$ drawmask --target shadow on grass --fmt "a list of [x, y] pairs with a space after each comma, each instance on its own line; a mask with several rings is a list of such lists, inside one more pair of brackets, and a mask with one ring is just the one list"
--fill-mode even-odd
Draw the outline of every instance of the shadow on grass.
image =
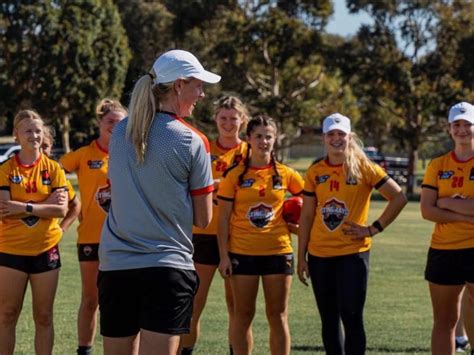
[[[426, 353], [432, 351], [428, 348], [419, 348], [415, 347], [405, 348], [400, 348], [378, 347], [367, 347], [367, 352], [390, 353], [417, 353], [422, 352]], [[316, 346], [298, 345], [294, 345], [290, 348], [295, 351], [312, 352], [324, 352], [324, 346]]]

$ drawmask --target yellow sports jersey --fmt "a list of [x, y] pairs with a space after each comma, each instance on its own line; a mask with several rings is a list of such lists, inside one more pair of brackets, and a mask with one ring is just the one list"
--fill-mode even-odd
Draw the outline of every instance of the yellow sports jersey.
[[66, 185], [67, 186], [68, 196], [68, 202], [72, 202], [76, 196], [74, 189], [70, 181], [68, 179]]
[[294, 195], [301, 193], [303, 188], [303, 179], [296, 171], [282, 164], [277, 163], [278, 176], [272, 165], [260, 168], [249, 168], [239, 184], [239, 176], [246, 170], [243, 163], [227, 171], [219, 186], [218, 198], [224, 200], [233, 202], [233, 207], [230, 224], [229, 252], [247, 255], [274, 255], [292, 252], [291, 238], [287, 225], [282, 216], [282, 208], [287, 190]]
[[[241, 162], [246, 157], [248, 144], [245, 141], [232, 148], [224, 148], [218, 144], [217, 140], [210, 142], [210, 151], [212, 166], [212, 174], [214, 180], [221, 179], [225, 171], [232, 166]], [[208, 227], [204, 229], [193, 226], [193, 234], [217, 235], [218, 207], [218, 199], [213, 199], [213, 217]]]
[[[422, 187], [437, 190], [439, 198], [449, 197], [474, 199], [474, 159], [463, 162], [456, 159], [454, 152], [450, 152], [431, 161], [426, 170], [423, 182]], [[455, 249], [474, 248], [474, 224], [465, 222], [453, 222], [451, 223], [436, 223], [432, 236], [431, 247], [437, 249]]]
[[[0, 190], [9, 191], [12, 200], [24, 202], [42, 202], [55, 190], [59, 188], [66, 188], [67, 182], [64, 171], [57, 162], [42, 154], [38, 160], [30, 165], [23, 165], [19, 160], [17, 154], [0, 165]], [[50, 249], [60, 242], [62, 234], [57, 218], [42, 218], [32, 215], [19, 219], [4, 218], [0, 226], [0, 252], [17, 255], [33, 256], [38, 255]]]
[[344, 222], [349, 221], [362, 225], [367, 223], [368, 214], [372, 189], [381, 187], [388, 179], [386, 172], [379, 166], [373, 163], [362, 169], [363, 181], [346, 181], [342, 165], [330, 165], [328, 161], [322, 159], [310, 166], [305, 177], [304, 194], [308, 196], [314, 196], [317, 201], [316, 211], [312, 226], [308, 248], [308, 252], [312, 255], [320, 257], [329, 257], [353, 254], [369, 250], [371, 245], [371, 238], [367, 237], [361, 240], [353, 240], [342, 232]]
[[110, 194], [110, 186], [107, 176], [109, 156], [107, 150], [99, 145], [97, 141], [93, 141], [90, 145], [82, 147], [75, 151], [67, 154], [59, 160], [67, 172], [76, 172], [78, 179], [79, 190], [81, 198], [82, 207], [81, 211], [82, 215], [82, 220], [79, 225], [78, 230], [78, 243], [82, 244], [99, 243], [101, 231], [111, 203]]

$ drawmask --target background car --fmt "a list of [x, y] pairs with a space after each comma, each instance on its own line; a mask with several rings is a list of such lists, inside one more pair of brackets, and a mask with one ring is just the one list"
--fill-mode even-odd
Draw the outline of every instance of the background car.
[[379, 150], [375, 147], [365, 147], [364, 151], [369, 158], [370, 159], [381, 166], [388, 174], [391, 177], [399, 184], [402, 185], [407, 183], [408, 175], [408, 169], [409, 159], [402, 157], [396, 157], [386, 156], [379, 152]]
[[20, 145], [5, 144], [1, 144], [3, 145], [0, 145], [0, 163], [4, 162], [5, 161], [21, 149]]

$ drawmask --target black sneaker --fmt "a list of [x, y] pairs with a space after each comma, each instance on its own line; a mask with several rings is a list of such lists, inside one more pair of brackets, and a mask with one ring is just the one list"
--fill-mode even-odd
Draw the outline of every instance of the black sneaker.
[[[456, 352], [463, 353], [468, 350], [469, 345], [469, 341], [468, 340], [462, 341], [458, 341], [456, 338], [455, 343]], [[471, 354], [473, 354], [474, 355], [474, 350], [471, 350]]]

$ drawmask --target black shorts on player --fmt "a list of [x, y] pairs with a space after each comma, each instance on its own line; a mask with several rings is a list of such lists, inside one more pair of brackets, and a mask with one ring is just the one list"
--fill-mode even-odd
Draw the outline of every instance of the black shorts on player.
[[229, 253], [229, 255], [232, 265], [232, 275], [259, 275], [261, 276], [278, 274], [291, 275], [294, 273], [294, 262], [293, 253], [286, 254], [272, 255], [258, 256]]
[[428, 252], [427, 262], [425, 270], [425, 279], [430, 282], [441, 285], [463, 285], [466, 283], [474, 283], [474, 248], [461, 249], [455, 250], [443, 250], [430, 248]]
[[153, 267], [127, 270], [107, 271], [99, 271], [98, 281], [101, 335], [108, 337], [126, 337], [138, 334], [141, 329], [159, 333], [174, 335], [189, 333], [193, 304], [193, 299], [198, 287], [198, 278], [195, 270], [185, 270], [166, 267]]
[[60, 255], [58, 246], [54, 246], [45, 252], [35, 256], [31, 256], [17, 255], [5, 253], [0, 253], [0, 266], [2, 266], [21, 271], [27, 274], [37, 274], [54, 270], [59, 269], [61, 265]]
[[211, 265], [218, 266], [220, 262], [219, 249], [218, 250], [217, 235], [195, 234], [193, 236], [193, 244], [194, 248], [193, 259], [195, 263], [206, 265]]

